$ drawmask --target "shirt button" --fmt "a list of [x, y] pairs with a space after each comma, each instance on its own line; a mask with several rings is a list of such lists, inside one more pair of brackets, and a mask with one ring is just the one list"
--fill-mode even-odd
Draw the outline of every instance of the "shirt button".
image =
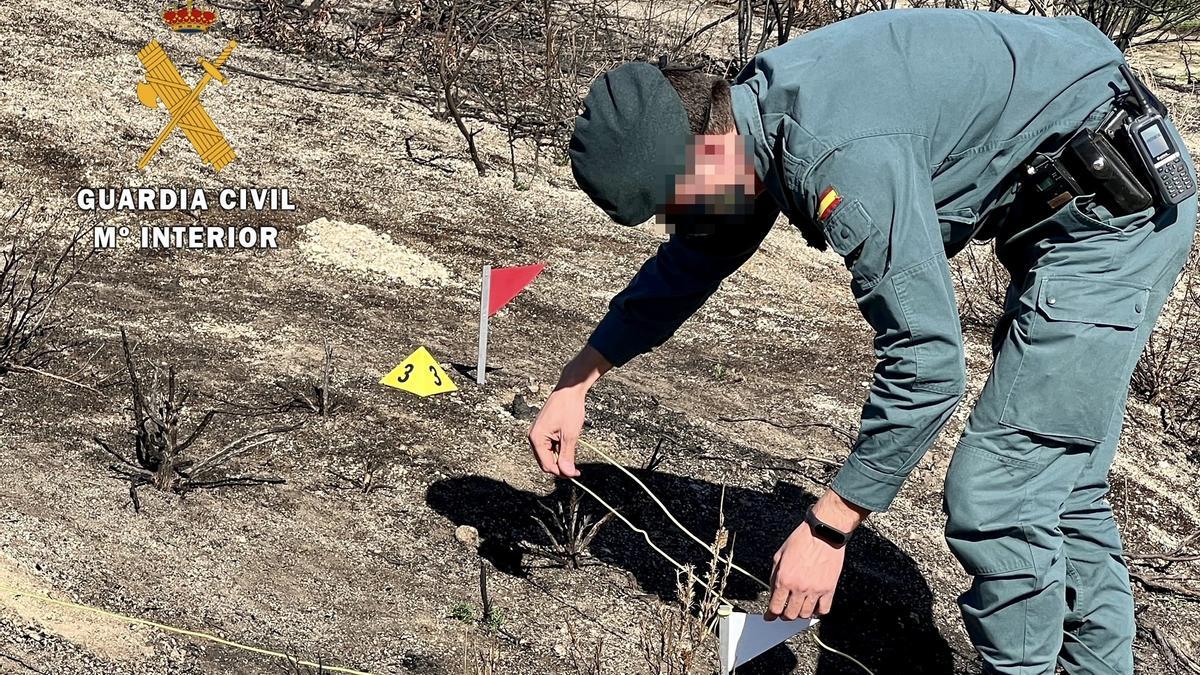
[[1052, 306], [1056, 305], [1057, 301], [1055, 297], [1051, 297], [1047, 299], [1047, 304]]
[[1142, 303], [1138, 302], [1140, 303], [1136, 303], [1134, 308], [1136, 313], [1142, 313], [1144, 308], [1143, 307]]

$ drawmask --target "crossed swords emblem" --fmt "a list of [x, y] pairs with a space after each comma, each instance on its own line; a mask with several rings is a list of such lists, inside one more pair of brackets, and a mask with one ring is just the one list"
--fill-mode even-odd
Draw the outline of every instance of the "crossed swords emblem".
[[138, 163], [138, 169], [144, 169], [174, 130], [180, 128], [202, 160], [218, 172], [237, 156], [200, 102], [200, 95], [213, 79], [225, 85], [229, 80], [220, 70], [238, 44], [231, 39], [225, 49], [211, 62], [201, 58], [197, 62], [206, 71], [194, 88], [187, 85], [176, 67], [158, 42], [153, 40], [137, 54], [145, 70], [145, 80], [137, 84], [137, 94], [140, 102], [148, 108], [158, 109], [160, 100], [170, 115], [170, 120]]

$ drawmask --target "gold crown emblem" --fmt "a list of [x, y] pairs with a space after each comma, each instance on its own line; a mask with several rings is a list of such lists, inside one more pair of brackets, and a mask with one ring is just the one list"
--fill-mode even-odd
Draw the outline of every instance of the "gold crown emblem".
[[176, 0], [165, 4], [163, 8], [162, 17], [165, 22], [173, 31], [187, 33], [204, 32], [218, 20], [217, 8], [203, 0], [195, 1], [191, 0], [181, 1]]

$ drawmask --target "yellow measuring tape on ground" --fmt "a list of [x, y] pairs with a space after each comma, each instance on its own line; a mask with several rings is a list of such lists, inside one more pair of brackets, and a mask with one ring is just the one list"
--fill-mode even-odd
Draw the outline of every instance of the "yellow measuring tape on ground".
[[186, 636], [226, 646], [238, 650], [285, 660], [297, 665], [321, 669], [321, 672], [340, 673], [351, 675], [372, 675], [371, 673], [348, 668], [338, 667], [297, 659], [287, 654], [256, 647], [225, 639], [208, 633], [193, 631], [109, 611], [83, 604], [61, 600], [23, 591], [0, 584], [0, 592], [15, 597], [26, 598], [48, 604], [79, 610], [125, 622], [148, 626], [167, 632]]

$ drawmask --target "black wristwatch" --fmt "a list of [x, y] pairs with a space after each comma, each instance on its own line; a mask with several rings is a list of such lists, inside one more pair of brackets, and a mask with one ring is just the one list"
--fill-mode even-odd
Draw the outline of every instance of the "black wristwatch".
[[843, 532], [821, 521], [815, 514], [811, 505], [806, 512], [804, 522], [808, 524], [814, 536], [836, 547], [841, 547], [848, 543], [853, 536], [853, 532]]

